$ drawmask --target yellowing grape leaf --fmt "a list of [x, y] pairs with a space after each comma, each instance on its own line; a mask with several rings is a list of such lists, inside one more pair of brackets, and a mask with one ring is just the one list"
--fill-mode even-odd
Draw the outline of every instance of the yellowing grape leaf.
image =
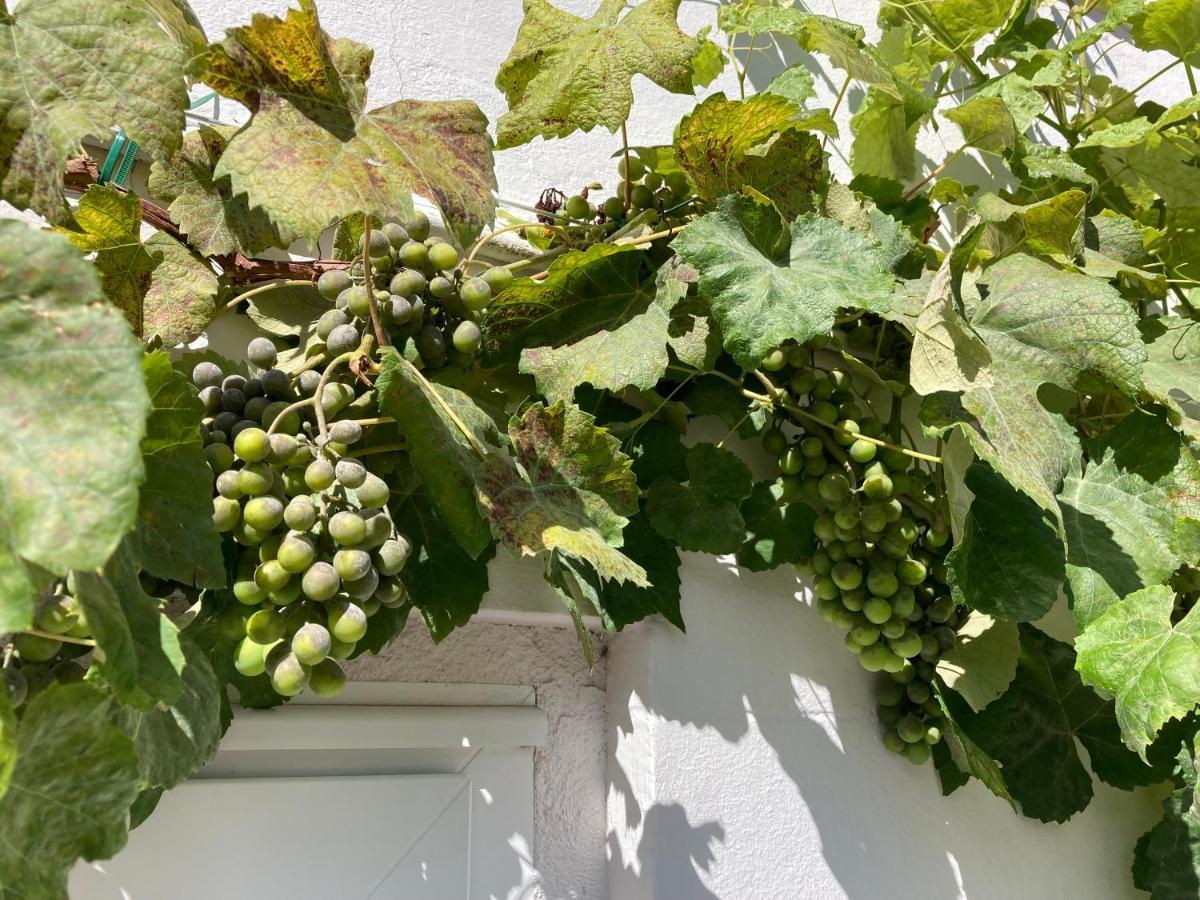
[[476, 486], [480, 505], [503, 543], [521, 557], [554, 550], [587, 561], [602, 579], [628, 582], [641, 587], [649, 586], [645, 570], [615, 548], [622, 546], [622, 531], [630, 516], [637, 512], [637, 488], [630, 459], [620, 451], [617, 439], [595, 424], [595, 418], [573, 406], [558, 403], [548, 408], [536, 403], [510, 422], [509, 433], [514, 455], [492, 454], [484, 462], [482, 475]]
[[63, 180], [68, 159], [79, 151], [86, 136], [107, 140], [113, 126], [119, 126], [152, 157], [167, 156], [179, 146], [188, 100], [184, 75], [185, 54], [145, 0], [24, 0], [11, 14], [0, 2], [0, 120], [5, 124], [0, 150], [0, 197], [17, 207], [31, 209], [54, 223], [66, 224], [72, 220], [63, 195]]
[[604, 0], [592, 18], [584, 19], [558, 9], [546, 0], [524, 0], [524, 17], [511, 52], [499, 69], [495, 84], [505, 95], [510, 109], [497, 122], [497, 144], [502, 149], [526, 143], [536, 137], [556, 138], [601, 125], [614, 132], [627, 120], [633, 99], [631, 80], [638, 73], [674, 93], [692, 93], [694, 61], [704, 48], [702, 42], [681, 32], [675, 20], [681, 0], [647, 0], [623, 15], [628, 0]]
[[1168, 407], [1171, 422], [1184, 433], [1194, 439], [1200, 439], [1200, 325], [1195, 320], [1174, 316], [1162, 316], [1145, 319], [1139, 325], [1145, 343], [1148, 356], [1143, 375], [1146, 389], [1154, 398]]
[[1200, 65], [1200, 4], [1195, 0], [1154, 0], [1145, 6], [1144, 11], [1132, 19], [1132, 34], [1135, 45], [1145, 50], [1164, 50], [1194, 66]]
[[257, 15], [250, 26], [232, 29], [195, 68], [212, 87], [248, 105], [255, 112], [249, 123], [230, 139], [213, 172], [217, 180], [228, 178], [233, 192], [246, 195], [249, 207], [262, 207], [286, 244], [297, 237], [313, 242], [330, 223], [353, 213], [367, 213], [385, 219], [402, 218], [410, 208], [412, 192], [437, 203], [452, 232], [466, 244], [494, 217], [492, 145], [484, 115], [474, 103], [464, 100], [430, 101], [403, 100], [375, 109], [366, 109], [366, 86], [372, 51], [347, 40], [333, 40], [321, 30], [313, 0], [300, 0], [300, 9], [290, 9], [285, 20]]

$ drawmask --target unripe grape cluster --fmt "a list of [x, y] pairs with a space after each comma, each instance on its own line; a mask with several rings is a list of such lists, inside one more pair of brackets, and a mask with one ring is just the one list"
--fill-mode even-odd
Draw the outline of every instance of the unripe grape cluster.
[[[360, 258], [347, 268], [326, 270], [315, 283], [320, 294], [335, 305], [316, 321], [316, 336], [325, 343], [326, 355], [331, 358], [356, 349], [373, 330], [370, 307], [373, 294], [381, 325], [393, 343], [400, 344], [410, 338], [425, 367], [438, 368], [449, 363], [465, 367], [473, 361], [481, 342], [481, 331], [476, 320], [496, 295], [513, 283], [512, 271], [501, 266], [488, 269], [475, 277], [461, 270], [458, 249], [439, 238], [430, 236], [430, 222], [422, 213], [405, 223], [388, 222], [364, 235], [360, 243]], [[363, 256], [370, 262], [371, 286], [367, 285]]]
[[644, 218], [647, 224], [653, 224], [662, 217], [681, 218], [687, 215], [686, 205], [691, 193], [689, 182], [682, 171], [674, 171], [664, 175], [648, 169], [637, 156], [630, 156], [627, 162], [623, 157], [618, 164], [619, 180], [615, 194], [595, 204], [591, 198], [592, 189], [588, 188], [566, 198], [560, 212], [568, 221], [558, 223], [564, 225], [599, 222], [611, 228], [622, 221], [650, 210], [654, 215]]
[[[400, 607], [407, 601], [400, 575], [412, 546], [396, 528], [387, 509], [390, 492], [386, 483], [352, 455], [351, 448], [363, 438], [363, 428], [353, 419], [333, 420], [326, 434], [312, 436], [311, 406], [289, 411], [286, 407], [257, 421], [243, 419], [230, 432], [233, 441], [215, 440], [219, 416], [206, 421], [208, 459], [214, 474], [213, 522], [219, 532], [230, 535], [238, 547], [232, 595], [234, 599], [217, 613], [223, 635], [238, 642], [234, 666], [247, 678], [267, 673], [277, 694], [292, 697], [307, 688], [324, 697], [339, 693], [346, 676], [338, 661], [349, 657], [368, 630], [369, 619], [384, 607]], [[320, 399], [327, 417], [334, 417], [354, 396], [353, 386], [329, 381]], [[203, 394], [212, 383], [229, 381], [212, 362], [201, 362], [192, 373]], [[247, 355], [258, 366], [275, 361], [255, 339]]]
[[39, 599], [34, 613], [33, 627], [38, 633], [16, 633], [5, 639], [0, 637], [0, 646], [9, 645], [3, 660], [3, 675], [10, 705], [15, 708], [52, 683], [72, 683], [83, 679], [87, 669], [77, 661], [92, 651], [88, 643], [92, 634], [83, 609], [75, 594], [74, 575], [53, 585], [50, 591]]
[[796, 346], [777, 349], [762, 362], [789, 396], [799, 433], [790, 439], [777, 427], [765, 432], [764, 445], [777, 456], [784, 497], [799, 497], [820, 511], [814, 525], [818, 549], [796, 569], [812, 578], [818, 614], [845, 632], [845, 644], [867, 671], [885, 674], [878, 694], [886, 747], [918, 764], [929, 760], [931, 747], [942, 738], [943, 715], [932, 691], [936, 662], [955, 643], [955, 631], [965, 613], [949, 595], [944, 557], [951, 535], [937, 513], [936, 488], [903, 450], [881, 446], [887, 427], [855, 392], [849, 374], [835, 367], [825, 371], [812, 367], [810, 348]]

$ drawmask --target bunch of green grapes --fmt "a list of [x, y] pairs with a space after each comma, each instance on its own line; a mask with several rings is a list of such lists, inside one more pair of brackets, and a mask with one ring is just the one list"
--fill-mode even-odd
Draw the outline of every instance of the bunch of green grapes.
[[410, 338], [425, 367], [438, 368], [449, 363], [465, 367], [473, 361], [481, 342], [481, 332], [476, 320], [496, 295], [508, 287], [514, 278], [510, 270], [501, 266], [488, 269], [481, 276], [472, 276], [461, 270], [459, 253], [453, 245], [430, 235], [429, 219], [419, 212], [408, 223], [389, 222], [363, 236], [359, 251], [369, 260], [372, 283], [368, 288], [362, 256], [346, 269], [327, 270], [317, 280], [317, 290], [336, 306], [322, 315], [316, 323], [316, 334], [325, 344], [328, 357], [334, 357], [357, 348], [365, 335], [372, 334], [370, 304], [372, 291], [382, 327], [388, 332], [391, 342], [400, 345]]
[[939, 498], [925, 474], [913, 466], [914, 457], [866, 438], [884, 439], [885, 424], [862, 407], [847, 373], [836, 368], [826, 371], [812, 369], [809, 350], [798, 346], [774, 352], [763, 362], [785, 385], [800, 433], [790, 440], [778, 427], [767, 431], [763, 444], [777, 456], [785, 496], [800, 497], [820, 511], [814, 525], [818, 550], [797, 569], [812, 577], [819, 615], [846, 632], [845, 643], [866, 671], [887, 673], [879, 693], [885, 746], [919, 764], [929, 759], [931, 746], [940, 740], [943, 716], [931, 688], [938, 659], [955, 641], [955, 631], [965, 614], [949, 595], [944, 557], [951, 535], [938, 514]]
[[[223, 418], [243, 401], [229, 392], [256, 393], [251, 382], [272, 380], [273, 367], [236, 389], [213, 362], [200, 362], [193, 371], [193, 379], [204, 393], [221, 384], [222, 412], [204, 420], [206, 451], [214, 476], [213, 521], [218, 531], [230, 535], [237, 544], [233, 596], [236, 600], [219, 611], [219, 625], [223, 635], [239, 641], [234, 666], [248, 678], [269, 672], [272, 686], [282, 696], [295, 696], [307, 687], [323, 697], [339, 693], [346, 677], [338, 661], [350, 656], [379, 608], [403, 606], [407, 597], [398, 576], [408, 558], [412, 544], [396, 529], [387, 508], [390, 491], [385, 482], [351, 454], [351, 448], [363, 438], [363, 428], [353, 419], [333, 420], [325, 434], [314, 433], [312, 405], [273, 410], [265, 406], [261, 418], [242, 418], [227, 430]], [[327, 418], [333, 418], [355, 398], [352, 385], [331, 381], [324, 386], [320, 402]], [[275, 362], [273, 345], [259, 337], [248, 347], [249, 360], [261, 367]], [[253, 398], [241, 406], [240, 416], [250, 416], [247, 407]]]
[[683, 220], [692, 190], [683, 171], [674, 171], [664, 176], [648, 169], [638, 157], [630, 155], [628, 162], [623, 158], [618, 163], [619, 181], [615, 194], [597, 203], [592, 202], [589, 188], [567, 197], [561, 211], [572, 222], [591, 223], [601, 218], [605, 224], [618, 224], [634, 216], [652, 211], [651, 215], [643, 217], [646, 224], [655, 224], [658, 220], [676, 219]]
[[87, 669], [78, 660], [91, 652], [90, 641], [92, 634], [82, 607], [75, 595], [73, 575], [55, 584], [39, 601], [35, 610], [33, 628], [37, 633], [19, 633], [0, 639], [0, 661], [10, 704], [14, 709], [51, 683], [72, 683], [83, 679]]

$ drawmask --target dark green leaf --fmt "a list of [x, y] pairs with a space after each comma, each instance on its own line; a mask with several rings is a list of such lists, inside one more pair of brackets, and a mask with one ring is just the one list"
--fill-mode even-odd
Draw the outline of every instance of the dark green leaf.
[[1200, 755], [1200, 738], [1194, 738], [1179, 754], [1176, 772], [1176, 789], [1163, 803], [1163, 818], [1139, 840], [1136, 846], [1133, 873], [1135, 886], [1151, 893], [1153, 900], [1190, 900], [1200, 893], [1200, 801], [1197, 796], [1197, 759]]
[[676, 542], [680, 549], [718, 554], [737, 551], [745, 538], [745, 524], [738, 506], [752, 492], [753, 480], [750, 471], [733, 452], [705, 443], [692, 447], [687, 454], [688, 479], [686, 485], [661, 477], [647, 492], [645, 515], [659, 534]]
[[764, 571], [784, 564], [795, 563], [812, 554], [815, 548], [813, 528], [817, 512], [802, 502], [785, 502], [783, 498], [784, 488], [777, 481], [763, 481], [755, 484], [751, 493], [742, 503], [740, 510], [746, 529], [744, 542], [737, 551], [736, 558], [739, 565], [752, 571]]

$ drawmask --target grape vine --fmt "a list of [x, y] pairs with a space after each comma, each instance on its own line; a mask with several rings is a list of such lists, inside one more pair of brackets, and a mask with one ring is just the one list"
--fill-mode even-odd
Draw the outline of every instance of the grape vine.
[[[25, 0], [1, 11], [0, 198], [48, 226], [0, 220], [0, 519], [0, 896], [62, 898], [72, 864], [117, 852], [162, 794], [211, 761], [236, 706], [262, 707], [343, 690], [348, 660], [384, 649], [412, 619], [440, 640], [479, 611], [494, 554], [534, 557], [592, 653], [583, 618], [594, 613], [610, 632], [655, 615], [681, 628], [680, 551], [730, 555], [747, 571], [793, 566], [814, 609], [876, 682], [880, 738], [891, 751], [933, 771], [946, 794], [973, 778], [1026, 817], [1060, 823], [1089, 806], [1094, 778], [1119, 789], [1169, 784], [1162, 818], [1129, 853], [1133, 884], [1158, 899], [1200, 894], [1200, 810], [1195, 801], [1200, 658], [1200, 336], [1200, 108], [1194, 3], [1159, 0], [1065, 6], [953, 0], [881, 5], [875, 44], [860, 26], [768, 0], [721, 4], [712, 30], [689, 36], [677, 26], [679, 0], [607, 1], [587, 20], [532, 0], [496, 81], [509, 106], [492, 131], [476, 104], [463, 100], [369, 102], [370, 48], [325, 33], [313, 0], [207, 39], [185, 0]], [[605, 126], [613, 167], [589, 181], [498, 204], [492, 151]], [[675, 94], [704, 94], [664, 145], [630, 146], [626, 126], [636, 74]], [[121, 128], [148, 158], [146, 197], [104, 178], [93, 154], [96, 122]], [[212, 90], [249, 110], [243, 125], [186, 124], [189, 90]], [[806, 51], [757, 93], [747, 73], [764, 46]], [[1100, 73], [1101, 61], [1173, 57], [1137, 85]], [[199, 340], [235, 318], [256, 335], [228, 358]], [[919, 158], [919, 133], [948, 139], [942, 160]], [[1065, 603], [1076, 632], [1064, 641], [1045, 617]], [[517, 239], [521, 258], [496, 264], [496, 243]], [[819, 107], [818, 73], [839, 87], [830, 107]], [[848, 180], [830, 156], [848, 146]], [[70, 52], [47, 54], [49, 32]], [[112, 77], [92, 80], [79, 57]]]

